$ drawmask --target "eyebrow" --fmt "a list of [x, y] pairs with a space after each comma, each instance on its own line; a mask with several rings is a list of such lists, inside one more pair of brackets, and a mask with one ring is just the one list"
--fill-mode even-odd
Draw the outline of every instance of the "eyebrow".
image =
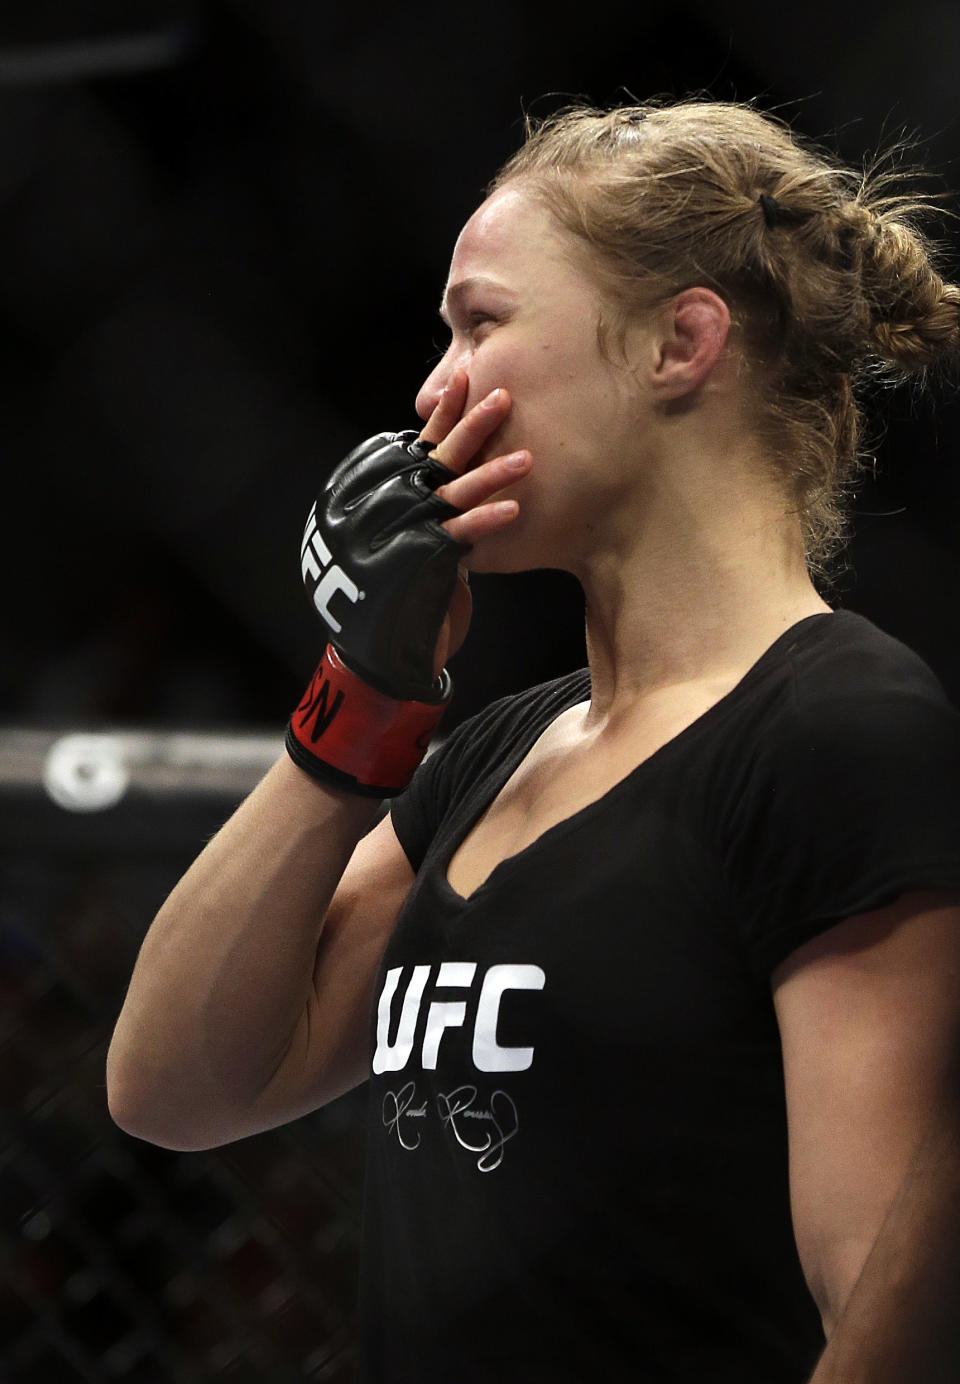
[[479, 287], [503, 290], [504, 286], [494, 279], [480, 275], [466, 278], [448, 286], [439, 308], [439, 316], [449, 327], [450, 321], [447, 309], [449, 304], [455, 306], [474, 289]]

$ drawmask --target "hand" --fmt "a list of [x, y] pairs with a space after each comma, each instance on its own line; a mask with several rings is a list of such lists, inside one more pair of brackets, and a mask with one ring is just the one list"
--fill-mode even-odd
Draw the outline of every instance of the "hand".
[[451, 695], [452, 685], [444, 664], [465, 638], [472, 607], [463, 564], [474, 542], [510, 524], [520, 510], [516, 501], [491, 498], [528, 471], [532, 459], [526, 451], [476, 464], [477, 454], [507, 415], [511, 405], [505, 390], [498, 390], [463, 416], [468, 385], [464, 371], [457, 371], [417, 441], [412, 432], [379, 434], [360, 444], [328, 475], [308, 518], [301, 546], [301, 570], [307, 591], [330, 636], [323, 656], [306, 693], [288, 721], [286, 749], [300, 769], [321, 781], [361, 795], [387, 797], [403, 790], [420, 762]]
[[[490, 498], [527, 474], [533, 461], [527, 450], [495, 457], [470, 469], [470, 462], [508, 415], [513, 402], [503, 388], [474, 406], [461, 418], [469, 385], [465, 370], [455, 370], [435, 409], [419, 435], [422, 440], [433, 443], [432, 455], [457, 475], [457, 479], [440, 486], [435, 494], [463, 512], [441, 525], [454, 539], [471, 545], [509, 525], [517, 516], [520, 507], [516, 499], [494, 500]], [[465, 640], [473, 607], [464, 564], [438, 638], [434, 670], [437, 675]]]

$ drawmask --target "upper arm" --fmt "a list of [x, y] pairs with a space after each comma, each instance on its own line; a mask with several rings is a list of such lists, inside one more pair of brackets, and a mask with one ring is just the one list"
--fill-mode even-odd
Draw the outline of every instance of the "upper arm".
[[782, 1041], [789, 1138], [791, 1208], [800, 1261], [829, 1333], [852, 1288], [924, 1132], [944, 1100], [956, 1100], [950, 1080], [960, 1038], [960, 910], [954, 893], [923, 891], [903, 895], [884, 908], [840, 922], [795, 951], [772, 974], [774, 1001]]
[[276, 1073], [262, 1094], [262, 1100], [282, 1111], [275, 1122], [289, 1121], [325, 1104], [364, 1081], [369, 1074], [368, 1030], [375, 978], [381, 957], [415, 876], [388, 814], [357, 844], [337, 888], [325, 918], [318, 945], [312, 985], [305, 1009]]

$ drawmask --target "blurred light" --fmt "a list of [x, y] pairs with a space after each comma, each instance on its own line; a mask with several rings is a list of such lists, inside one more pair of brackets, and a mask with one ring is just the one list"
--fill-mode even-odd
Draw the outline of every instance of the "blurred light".
[[35, 790], [42, 785], [47, 797], [65, 811], [84, 813], [103, 811], [117, 805], [130, 789], [162, 797], [177, 797], [186, 794], [247, 793], [280, 755], [283, 747], [282, 734], [226, 734], [129, 730], [102, 732], [67, 733], [0, 728], [0, 790]]
[[191, 56], [199, 46], [200, 34], [196, 24], [185, 22], [149, 33], [27, 44], [0, 48], [0, 87], [15, 87], [83, 81], [160, 69], [177, 65]]

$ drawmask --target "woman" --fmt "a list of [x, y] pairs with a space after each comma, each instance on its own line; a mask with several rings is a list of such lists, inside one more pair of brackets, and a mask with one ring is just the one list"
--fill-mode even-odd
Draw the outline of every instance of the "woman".
[[[302, 551], [304, 577], [331, 637], [323, 663], [288, 728], [288, 751], [180, 882], [147, 934], [111, 1049], [107, 1076], [113, 1117], [134, 1134], [177, 1148], [205, 1148], [291, 1120], [371, 1077], [360, 1336], [363, 1380], [805, 1381], [839, 1320], [925, 1128], [947, 1092], [951, 1034], [959, 1011], [960, 717], [923, 661], [858, 615], [831, 609], [815, 587], [843, 542], [843, 497], [858, 467], [855, 384], [883, 360], [906, 372], [958, 357], [960, 292], [937, 276], [907, 204], [800, 144], [784, 125], [745, 106], [692, 101], [599, 112], [576, 109], [532, 129], [458, 239], [443, 304], [452, 342], [417, 398], [423, 433], [376, 437], [335, 469], [310, 517]], [[465, 636], [470, 598], [456, 562], [478, 572], [566, 568], [585, 589], [589, 669], [497, 704], [453, 732], [373, 831], [374, 800], [405, 785], [450, 694], [443, 665]]]

